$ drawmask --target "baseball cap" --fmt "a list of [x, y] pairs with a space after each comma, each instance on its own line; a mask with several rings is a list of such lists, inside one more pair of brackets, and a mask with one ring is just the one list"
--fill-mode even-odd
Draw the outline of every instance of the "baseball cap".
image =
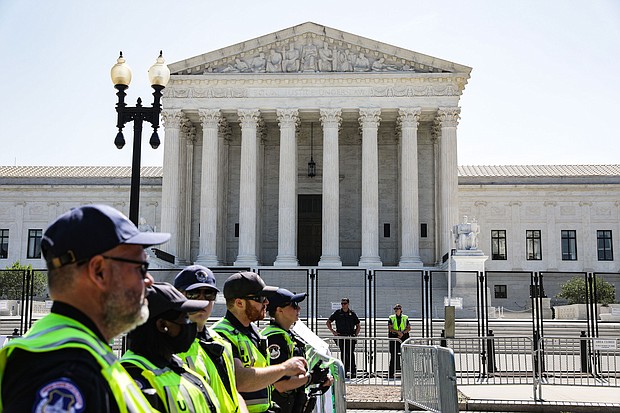
[[152, 319], [170, 310], [189, 313], [198, 311], [208, 306], [210, 301], [198, 300], [189, 300], [179, 291], [170, 284], [163, 282], [157, 282], [147, 288], [147, 296], [149, 312], [149, 319]]
[[296, 294], [288, 290], [283, 288], [279, 288], [274, 294], [269, 296], [269, 303], [266, 310], [270, 312], [275, 310], [276, 308], [292, 302], [298, 303], [306, 299], [307, 293], [302, 293]]
[[142, 232], [121, 212], [107, 205], [85, 205], [70, 210], [61, 215], [46, 229], [41, 241], [41, 249], [49, 269], [56, 269], [66, 265], [86, 260], [98, 254], [102, 253], [122, 244], [139, 245], [145, 247], [161, 244], [170, 239], [170, 233]]
[[219, 292], [220, 291], [216, 286], [215, 276], [211, 270], [201, 265], [193, 265], [186, 267], [179, 273], [175, 276], [174, 283], [174, 287], [181, 291], [188, 291], [200, 288], [209, 288]]
[[267, 286], [259, 275], [253, 272], [240, 272], [230, 276], [224, 284], [223, 291], [225, 298], [243, 298], [252, 295], [271, 296], [279, 287]]

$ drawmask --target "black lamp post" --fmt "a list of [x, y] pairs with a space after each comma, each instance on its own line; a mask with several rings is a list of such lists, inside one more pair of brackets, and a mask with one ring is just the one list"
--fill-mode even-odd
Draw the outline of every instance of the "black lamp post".
[[149, 143], [153, 149], [157, 149], [160, 144], [160, 140], [157, 132], [161, 107], [160, 101], [162, 96], [162, 91], [170, 79], [170, 69], [165, 65], [161, 50], [156, 62], [147, 72], [153, 89], [154, 102], [151, 107], [143, 107], [141, 98], [137, 99], [136, 107], [128, 107], [124, 100], [126, 95], [125, 91], [131, 82], [131, 70], [126, 64], [121, 51], [116, 63], [111, 70], [111, 76], [114, 86], [117, 90], [118, 101], [116, 109], [118, 115], [117, 122], [118, 131], [114, 143], [118, 149], [122, 149], [126, 143], [122, 131], [127, 122], [134, 121], [134, 135], [132, 159], [131, 182], [129, 213], [129, 219], [137, 226], [138, 222], [140, 179], [142, 122], [146, 121], [152, 124], [153, 130]]
[[313, 159], [313, 123], [311, 123], [311, 158], [309, 163], [308, 161], [308, 177], [312, 177], [316, 176], [316, 164], [314, 160]]

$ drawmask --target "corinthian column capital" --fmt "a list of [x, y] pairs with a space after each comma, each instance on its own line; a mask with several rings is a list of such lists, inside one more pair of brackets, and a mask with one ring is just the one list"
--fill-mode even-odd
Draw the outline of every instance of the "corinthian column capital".
[[221, 117], [221, 113], [219, 109], [199, 109], [198, 114], [204, 128], [214, 128], [218, 127]]
[[239, 122], [243, 128], [248, 127], [257, 127], [260, 117], [260, 111], [257, 109], [238, 109]]
[[280, 128], [295, 128], [299, 121], [299, 113], [297, 109], [277, 109], [276, 114], [277, 112], [277, 117]]
[[324, 128], [330, 127], [334, 127], [338, 128], [342, 121], [341, 113], [341, 109], [326, 108], [328, 109], [320, 109], [320, 120]]
[[437, 117], [442, 127], [456, 127], [460, 118], [460, 113], [461, 109], [458, 107], [438, 107]]
[[369, 127], [377, 127], [381, 120], [380, 116], [381, 112], [381, 108], [360, 108], [359, 113], [360, 115], [358, 119], [362, 128]]
[[400, 108], [398, 112], [399, 114], [397, 121], [401, 128], [411, 128], [415, 127], [417, 128], [419, 124], [419, 120], [421, 112], [420, 106], [415, 108]]
[[180, 128], [182, 119], [184, 118], [184, 114], [182, 110], [178, 109], [172, 110], [162, 110], [161, 114], [163, 122], [165, 128]]

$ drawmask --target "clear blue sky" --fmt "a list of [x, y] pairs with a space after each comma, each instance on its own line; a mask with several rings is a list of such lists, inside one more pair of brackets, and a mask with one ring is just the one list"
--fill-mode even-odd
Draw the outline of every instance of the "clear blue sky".
[[[472, 67], [472, 74], [461, 101], [462, 112], [458, 131], [459, 165], [558, 164], [620, 164], [620, 1], [595, 0], [478, 0], [398, 0], [311, 0], [306, 2], [270, 0], [202, 1], [122, 0], [89, 1], [85, 0], [0, 0], [0, 44], [2, 91], [0, 102], [0, 165], [131, 165], [131, 123], [125, 133], [128, 143], [122, 151], [114, 148], [116, 95], [108, 74], [121, 49], [134, 73], [127, 100], [132, 105], [140, 96], [146, 104], [153, 102], [146, 72], [162, 48], [168, 64], [309, 21]], [[145, 128], [142, 165], [162, 165], [163, 146], [153, 151], [147, 143], [150, 128]]]

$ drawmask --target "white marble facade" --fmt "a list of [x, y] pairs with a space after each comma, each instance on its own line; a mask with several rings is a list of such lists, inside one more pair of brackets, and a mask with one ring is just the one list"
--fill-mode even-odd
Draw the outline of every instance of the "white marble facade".
[[[164, 93], [163, 123], [165, 132], [164, 173], [162, 191], [162, 230], [174, 233], [167, 249], [181, 262], [196, 262], [209, 266], [224, 265], [254, 266], [259, 265], [298, 266], [299, 242], [311, 242], [297, 234], [300, 221], [297, 210], [300, 195], [320, 195], [320, 256], [313, 265], [330, 267], [359, 266], [370, 268], [386, 265], [417, 268], [435, 263], [451, 245], [447, 230], [458, 218], [458, 207], [456, 142], [460, 99], [472, 68], [399, 48], [312, 23], [307, 23], [169, 65], [173, 75]], [[317, 164], [317, 176], [307, 177], [307, 164], [311, 155]], [[182, 128], [183, 123], [196, 132], [190, 137]], [[310, 132], [314, 126], [313, 150], [310, 154]], [[420, 238], [421, 224], [426, 225], [427, 237]]]

